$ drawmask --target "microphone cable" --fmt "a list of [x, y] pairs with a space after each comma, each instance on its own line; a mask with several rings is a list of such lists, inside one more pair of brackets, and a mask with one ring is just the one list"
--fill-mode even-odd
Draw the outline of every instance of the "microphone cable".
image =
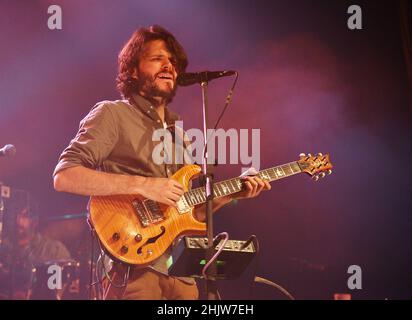
[[[219, 116], [214, 126], [212, 133], [207, 139], [205, 146], [204, 146], [202, 154], [203, 158], [207, 149], [207, 146], [211, 137], [213, 136], [216, 129], [219, 123], [227, 109], [232, 99], [235, 86], [236, 86], [239, 76], [238, 72], [236, 70], [235, 72], [235, 78], [233, 83], [231, 87], [227, 96], [225, 104], [222, 111]], [[205, 134], [207, 135], [207, 131]]]

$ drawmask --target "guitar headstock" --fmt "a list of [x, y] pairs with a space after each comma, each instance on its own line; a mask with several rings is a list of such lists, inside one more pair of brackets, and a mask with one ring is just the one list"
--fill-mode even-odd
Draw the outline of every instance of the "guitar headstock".
[[330, 160], [329, 154], [323, 155], [321, 152], [315, 155], [300, 153], [300, 158], [297, 162], [299, 165], [302, 171], [308, 173], [316, 182], [320, 178], [326, 177], [326, 174], [331, 174], [333, 166]]

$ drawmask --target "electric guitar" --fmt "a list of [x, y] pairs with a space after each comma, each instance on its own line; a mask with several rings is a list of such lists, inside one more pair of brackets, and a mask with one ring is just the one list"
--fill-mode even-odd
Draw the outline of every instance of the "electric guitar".
[[[206, 202], [205, 190], [201, 187], [189, 190], [189, 181], [201, 172], [201, 168], [197, 165], [187, 165], [176, 172], [171, 178], [180, 183], [184, 188], [185, 193], [177, 203], [177, 208], [164, 205], [138, 195], [92, 196], [89, 205], [90, 221], [106, 251], [114, 258], [128, 264], [145, 266], [149, 264], [162, 255], [177, 237], [187, 235], [204, 235], [206, 231], [206, 224], [195, 219], [193, 215], [193, 210], [195, 206]], [[331, 172], [332, 166], [328, 155], [301, 154], [299, 160], [260, 171], [257, 176], [270, 182], [304, 172], [316, 180]], [[217, 198], [239, 192], [244, 188], [240, 177], [214, 183], [213, 190], [213, 196]]]

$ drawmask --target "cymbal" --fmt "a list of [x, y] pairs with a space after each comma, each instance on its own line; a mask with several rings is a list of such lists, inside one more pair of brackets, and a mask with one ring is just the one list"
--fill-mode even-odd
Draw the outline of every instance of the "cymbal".
[[87, 217], [88, 213], [81, 213], [77, 214], [68, 214], [59, 216], [55, 216], [49, 217], [44, 219], [45, 222], [53, 221], [66, 220], [78, 219]]

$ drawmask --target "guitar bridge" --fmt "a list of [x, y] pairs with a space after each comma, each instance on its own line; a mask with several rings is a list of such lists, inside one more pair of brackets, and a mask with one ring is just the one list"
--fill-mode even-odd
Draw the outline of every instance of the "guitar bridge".
[[156, 223], [161, 221], [164, 220], [164, 216], [162, 211], [159, 206], [157, 202], [154, 201], [149, 199], [145, 199], [144, 201], [143, 199], [143, 204], [146, 209], [147, 213], [148, 213], [149, 217], [151, 223]]

